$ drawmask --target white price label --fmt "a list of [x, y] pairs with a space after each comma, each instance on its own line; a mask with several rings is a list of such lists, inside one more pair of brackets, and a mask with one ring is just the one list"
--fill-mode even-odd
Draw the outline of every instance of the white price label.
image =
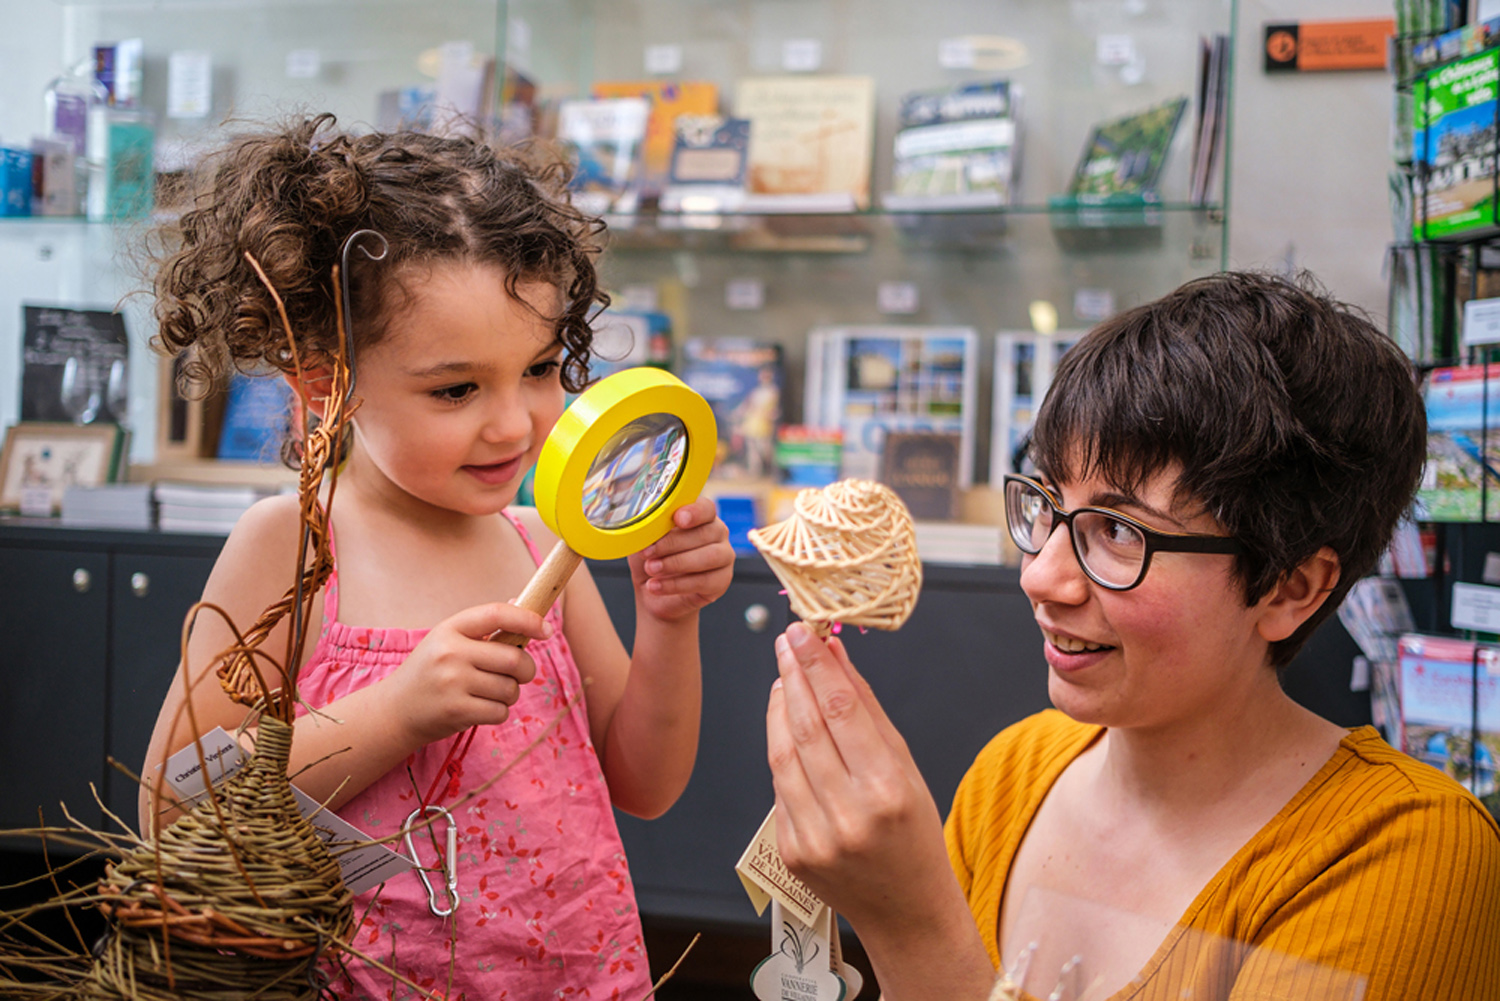
[[1074, 302], [1074, 314], [1080, 320], [1094, 322], [1101, 321], [1113, 315], [1115, 311], [1115, 299], [1112, 290], [1100, 288], [1080, 288], [1075, 291]]
[[319, 75], [321, 68], [321, 58], [319, 50], [313, 49], [298, 49], [287, 52], [285, 66], [286, 77], [290, 79], [313, 79]]
[[725, 289], [725, 298], [726, 308], [733, 310], [755, 311], [763, 308], [765, 300], [765, 283], [758, 279], [736, 279], [728, 282]]
[[209, 114], [211, 106], [212, 63], [210, 52], [179, 50], [171, 53], [168, 62], [168, 116], [174, 118], [200, 118]]
[[821, 68], [822, 52], [821, 42], [816, 39], [789, 39], [782, 44], [782, 68], [789, 72], [816, 72]]
[[965, 69], [974, 68], [976, 60], [975, 45], [971, 39], [964, 37], [942, 39], [939, 43], [939, 66], [946, 69]]
[[53, 512], [53, 492], [51, 486], [30, 486], [22, 485], [19, 491], [19, 506], [21, 515], [29, 517], [50, 517]]
[[1102, 34], [1096, 38], [1096, 58], [1099, 65], [1112, 66], [1124, 66], [1134, 63], [1136, 58], [1136, 51], [1132, 35], [1126, 34]]
[[1500, 298], [1468, 300], [1464, 305], [1463, 328], [1463, 340], [1466, 345], [1493, 343], [1500, 342]]
[[1455, 583], [1453, 587], [1450, 619], [1452, 628], [1494, 633], [1500, 631], [1500, 588], [1474, 584]]
[[671, 75], [681, 72], [683, 60], [683, 51], [681, 45], [671, 44], [656, 44], [645, 47], [644, 63], [646, 73], [653, 75]]
[[621, 288], [618, 298], [619, 308], [629, 311], [642, 312], [648, 312], [657, 310], [659, 300], [656, 285], [640, 283], [627, 285]]
[[880, 313], [887, 314], [911, 314], [917, 312], [919, 305], [919, 292], [916, 283], [905, 281], [888, 281], [879, 283], [877, 294], [877, 306]]

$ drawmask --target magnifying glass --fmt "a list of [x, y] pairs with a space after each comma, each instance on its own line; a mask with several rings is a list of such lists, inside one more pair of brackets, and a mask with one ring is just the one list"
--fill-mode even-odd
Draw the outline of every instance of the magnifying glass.
[[[650, 546], [670, 530], [672, 514], [698, 497], [712, 468], [716, 446], [716, 423], [708, 401], [677, 378], [660, 369], [645, 367], [622, 370], [592, 385], [569, 406], [546, 439], [537, 462], [534, 484], [535, 504], [544, 523], [559, 539], [517, 600], [517, 604], [544, 616], [583, 558], [615, 560]], [[490, 637], [497, 642], [523, 646], [529, 638], [512, 632]]]

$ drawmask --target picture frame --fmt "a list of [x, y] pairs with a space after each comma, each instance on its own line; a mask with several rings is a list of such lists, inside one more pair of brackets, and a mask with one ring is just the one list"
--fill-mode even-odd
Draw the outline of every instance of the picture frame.
[[34, 487], [50, 491], [50, 509], [54, 514], [60, 510], [63, 493], [68, 486], [95, 486], [112, 481], [118, 463], [122, 430], [115, 424], [78, 425], [58, 422], [22, 422], [7, 428], [0, 452], [0, 510], [13, 511], [22, 509], [23, 493]]

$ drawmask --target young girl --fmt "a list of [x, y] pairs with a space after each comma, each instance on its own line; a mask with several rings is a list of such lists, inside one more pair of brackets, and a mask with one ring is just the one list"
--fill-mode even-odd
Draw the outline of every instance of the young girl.
[[[680, 508], [666, 537], [630, 560], [638, 616], [634, 651], [625, 652], [586, 568], [581, 568], [544, 618], [511, 605], [554, 540], [532, 509], [507, 509], [566, 401], [587, 380], [591, 315], [602, 302], [593, 262], [598, 224], [567, 204], [562, 167], [537, 167], [469, 140], [406, 134], [350, 136], [323, 115], [280, 133], [242, 137], [217, 158], [156, 281], [161, 344], [188, 357], [197, 376], [222, 375], [231, 365], [268, 363], [286, 372], [304, 406], [321, 413], [337, 337], [332, 268], [348, 235], [373, 229], [389, 243], [384, 259], [349, 255], [358, 408], [330, 519], [336, 567], [310, 619], [298, 689], [311, 712], [298, 719], [291, 768], [297, 785], [373, 837], [385, 837], [480, 787], [562, 717], [515, 769], [451, 814], [458, 833], [456, 913], [443, 887], [444, 820], [412, 842], [435, 890], [433, 897], [413, 870], [356, 902], [355, 947], [430, 991], [452, 998], [641, 997], [650, 986], [638, 915], [610, 805], [649, 818], [671, 807], [689, 779], [696, 753], [701, 699], [697, 610], [725, 593], [733, 569], [728, 534], [708, 499]], [[229, 538], [203, 594], [245, 628], [290, 585], [301, 526], [295, 497], [275, 497], [250, 508]], [[199, 616], [188, 649], [197, 729], [236, 728], [244, 718], [206, 669], [234, 637], [217, 616]], [[191, 741], [179, 675], [157, 720], [144, 775]], [[418, 996], [386, 973], [352, 959], [332, 988], [344, 997]], [[298, 381], [274, 303], [243, 255], [252, 254], [286, 304], [305, 373]], [[531, 637], [525, 650], [485, 639], [502, 629]], [[284, 622], [261, 649], [280, 654], [290, 627]], [[159, 821], [143, 796], [143, 828]]]

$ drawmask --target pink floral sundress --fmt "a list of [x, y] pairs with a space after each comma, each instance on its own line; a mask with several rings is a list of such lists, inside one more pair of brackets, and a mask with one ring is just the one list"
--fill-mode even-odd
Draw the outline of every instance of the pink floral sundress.
[[[634, 892], [601, 768], [591, 739], [585, 704], [579, 699], [534, 750], [481, 795], [454, 811], [458, 835], [457, 871], [459, 906], [450, 918], [435, 917], [417, 871], [405, 872], [357, 898], [354, 946], [432, 993], [458, 1001], [530, 1001], [534, 999], [639, 999], [651, 988]], [[513, 760], [550, 724], [581, 686], [580, 674], [563, 634], [561, 612], [556, 605], [548, 615], [554, 636], [528, 645], [538, 670], [502, 725], [479, 727], [447, 782], [434, 781], [462, 734], [425, 746], [336, 811], [373, 838], [399, 831], [430, 789], [438, 788], [431, 802], [450, 805]], [[299, 678], [299, 691], [306, 704], [318, 708], [393, 673], [428, 631], [351, 626], [338, 621], [338, 580], [336, 569], [328, 584], [319, 642]], [[342, 998], [403, 1000], [422, 996], [377, 968], [350, 957], [330, 987]], [[413, 839], [421, 864], [439, 869], [428, 874], [441, 905], [447, 901], [432, 838], [417, 834]], [[517, 519], [506, 512], [536, 562], [540, 554]], [[446, 843], [441, 824], [437, 844]]]

